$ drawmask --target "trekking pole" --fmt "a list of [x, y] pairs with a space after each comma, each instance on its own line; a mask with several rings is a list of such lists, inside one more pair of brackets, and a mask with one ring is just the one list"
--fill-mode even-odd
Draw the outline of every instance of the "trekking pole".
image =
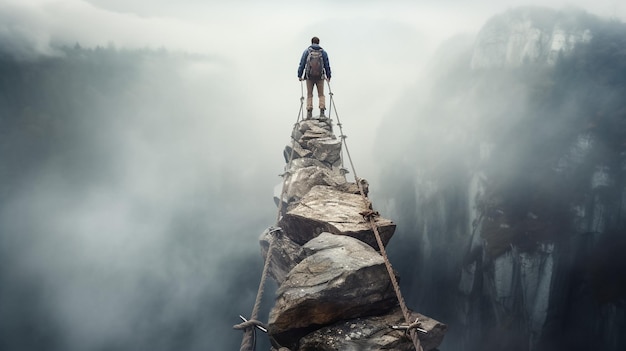
[[304, 97], [303, 82], [300, 78], [301, 88], [300, 107], [298, 115], [298, 120], [296, 121], [299, 121], [301, 117], [304, 119], [303, 111]]
[[329, 79], [325, 79], [328, 86], [329, 95], [330, 99], [330, 105], [328, 117], [330, 119], [332, 115], [333, 105], [334, 105], [333, 100], [333, 95]]

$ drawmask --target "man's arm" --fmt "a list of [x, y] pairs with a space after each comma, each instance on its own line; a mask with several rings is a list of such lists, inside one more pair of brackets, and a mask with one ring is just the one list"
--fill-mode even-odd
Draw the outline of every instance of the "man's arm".
[[324, 69], [325, 69], [326, 79], [329, 80], [331, 79], [331, 69], [330, 67], [328, 55], [326, 51], [324, 49], [323, 53]]
[[304, 70], [306, 63], [306, 59], [308, 55], [308, 49], [304, 51], [301, 57], [301, 58], [298, 69], [298, 77], [301, 81], [304, 71]]

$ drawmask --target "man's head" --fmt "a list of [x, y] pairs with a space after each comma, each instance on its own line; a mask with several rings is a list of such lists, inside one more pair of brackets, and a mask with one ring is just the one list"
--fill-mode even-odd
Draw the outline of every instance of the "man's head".
[[319, 44], [319, 39], [318, 37], [314, 37], [311, 39], [311, 43], [314, 44]]

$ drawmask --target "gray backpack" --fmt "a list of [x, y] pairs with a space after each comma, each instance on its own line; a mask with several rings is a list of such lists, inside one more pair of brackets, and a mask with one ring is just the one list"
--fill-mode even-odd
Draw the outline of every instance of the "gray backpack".
[[318, 49], [308, 48], [309, 52], [307, 58], [305, 70], [305, 75], [306, 79], [313, 80], [319, 80], [323, 78], [324, 70], [323, 60], [322, 49]]

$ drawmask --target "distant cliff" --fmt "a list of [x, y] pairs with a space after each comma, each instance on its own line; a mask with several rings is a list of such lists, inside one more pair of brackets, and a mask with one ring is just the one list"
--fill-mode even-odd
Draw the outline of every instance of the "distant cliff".
[[486, 23], [478, 35], [471, 60], [471, 68], [515, 67], [530, 63], [543, 63], [554, 64], [557, 60], [559, 55], [569, 55], [579, 43], [587, 43], [592, 39], [591, 24], [584, 20], [586, 14], [579, 10], [557, 11], [544, 8], [526, 7], [494, 17]]
[[626, 43], [626, 26], [620, 22], [601, 19], [582, 11], [526, 8], [513, 9], [488, 21], [473, 42], [451, 40], [440, 51], [446, 60], [435, 59], [429, 78], [421, 80], [410, 102], [400, 102], [382, 128], [377, 144], [381, 159], [389, 159], [381, 180], [384, 188], [376, 194], [386, 205], [385, 211], [398, 222], [398, 232], [389, 250], [408, 265], [397, 267], [401, 274], [421, 283], [407, 289], [411, 300], [422, 312], [450, 323], [450, 330], [441, 348], [459, 350], [530, 350], [587, 349], [620, 350], [626, 348], [626, 283], [626, 235]]

